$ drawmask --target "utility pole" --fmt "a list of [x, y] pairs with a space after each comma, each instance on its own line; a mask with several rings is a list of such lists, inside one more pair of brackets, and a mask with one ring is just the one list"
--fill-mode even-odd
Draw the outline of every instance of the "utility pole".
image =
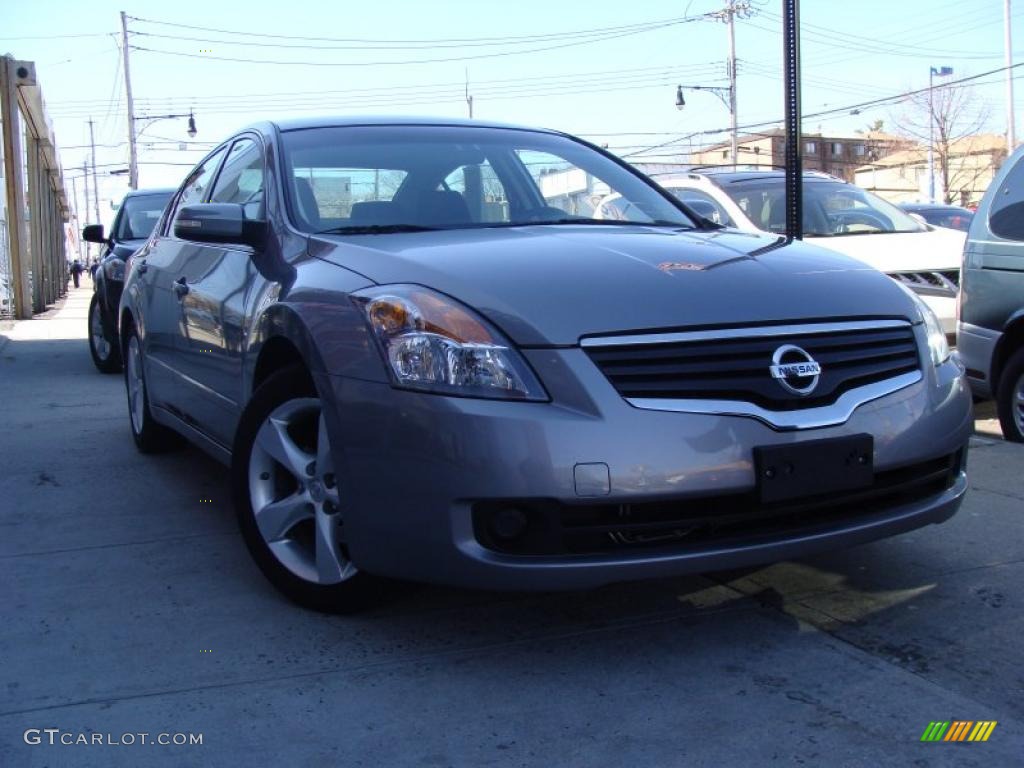
[[[96, 223], [100, 223], [100, 216], [97, 175], [96, 168], [95, 143], [94, 139], [93, 120], [90, 118], [88, 122], [89, 126], [90, 136], [92, 175], [94, 201], [94, 210], [96, 219]], [[88, 178], [85, 183], [88, 184]]]
[[133, 190], [138, 189], [138, 165], [135, 126], [135, 120], [134, 105], [131, 85], [127, 19], [126, 12], [120, 12], [122, 29], [122, 49], [126, 99], [128, 117], [129, 151], [129, 187]]
[[737, 10], [734, 0], [728, 0], [726, 9], [729, 37], [729, 59], [727, 65], [729, 80], [729, 106], [731, 126], [731, 152], [733, 168], [735, 171], [738, 160], [737, 105], [737, 72], [735, 34], [735, 17]]
[[83, 259], [81, 232], [81, 216], [79, 202], [77, 194], [77, 179], [73, 176], [69, 176], [68, 179], [70, 181], [72, 193], [72, 200], [73, 212], [71, 216], [72, 225], [75, 233], [75, 241], [77, 245], [77, 251], [76, 255], [79, 259]]
[[[89, 191], [89, 184], [88, 163], [84, 161], [82, 166], [83, 178], [83, 183], [85, 198], [85, 216], [88, 217], [89, 213], [90, 196]], [[90, 253], [90, 244], [86, 241], [84, 244], [86, 261], [88, 261]]]
[[1007, 136], [1007, 156], [1013, 151], [1016, 143], [1015, 134], [1015, 115], [1012, 61], [1011, 0], [1004, 0], [1004, 20], [1006, 81]]

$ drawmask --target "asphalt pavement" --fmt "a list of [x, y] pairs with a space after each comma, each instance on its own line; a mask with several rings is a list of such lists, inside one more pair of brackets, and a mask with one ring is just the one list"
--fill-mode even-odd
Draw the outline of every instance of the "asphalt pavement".
[[[85, 341], [88, 282], [60, 308], [0, 333], [0, 766], [588, 766], [1005, 766], [1021, 764], [1024, 753], [1024, 542], [1024, 447], [1002, 442], [987, 405], [982, 408], [970, 456], [971, 490], [961, 511], [948, 523], [842, 552], [750, 570], [611, 586], [588, 592], [537, 594], [489, 593], [399, 584], [379, 607], [352, 617], [325, 616], [298, 609], [274, 593], [251, 561], [235, 527], [225, 470], [194, 448], [151, 458], [137, 453], [130, 437], [122, 377], [95, 371]], [[932, 721], [997, 722], [984, 743], [920, 741]]]

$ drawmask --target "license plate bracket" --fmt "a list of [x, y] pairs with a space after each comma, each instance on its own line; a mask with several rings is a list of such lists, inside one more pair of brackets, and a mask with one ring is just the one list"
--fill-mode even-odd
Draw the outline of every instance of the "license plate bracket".
[[874, 482], [873, 455], [873, 436], [869, 434], [858, 434], [834, 438], [828, 438], [782, 445], [755, 447], [753, 451], [758, 493], [763, 504], [817, 496], [869, 487]]

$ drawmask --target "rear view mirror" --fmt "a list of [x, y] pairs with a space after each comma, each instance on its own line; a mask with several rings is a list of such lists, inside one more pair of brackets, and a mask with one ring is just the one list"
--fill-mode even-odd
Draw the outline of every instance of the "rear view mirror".
[[212, 203], [203, 203], [183, 206], [178, 212], [174, 222], [174, 235], [180, 239], [215, 244], [244, 244], [257, 249], [262, 247], [266, 237], [267, 225], [265, 221], [246, 220], [242, 204]]
[[100, 224], [92, 224], [84, 227], [82, 231], [82, 238], [87, 242], [102, 244], [106, 244], [107, 240], [104, 235], [104, 227]]

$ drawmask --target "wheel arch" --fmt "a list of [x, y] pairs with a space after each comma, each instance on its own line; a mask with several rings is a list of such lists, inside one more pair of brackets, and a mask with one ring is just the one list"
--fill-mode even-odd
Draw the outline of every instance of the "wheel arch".
[[247, 357], [245, 391], [249, 397], [272, 373], [292, 365], [301, 365], [312, 376], [325, 370], [324, 364], [310, 332], [297, 312], [285, 303], [274, 303], [256, 321], [249, 341]]
[[1000, 378], [1007, 363], [1016, 351], [1024, 346], [1024, 308], [1012, 315], [1006, 324], [1003, 333], [999, 338], [993, 358], [990, 382], [992, 386], [993, 394], [996, 394]]

